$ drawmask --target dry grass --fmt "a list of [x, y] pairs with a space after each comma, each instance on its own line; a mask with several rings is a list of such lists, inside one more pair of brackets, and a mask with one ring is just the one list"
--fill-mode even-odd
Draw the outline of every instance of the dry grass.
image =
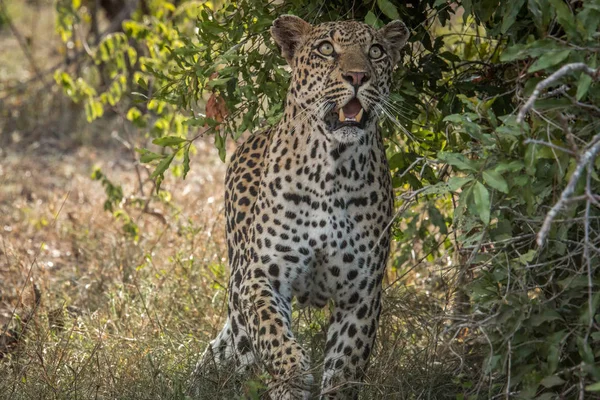
[[122, 232], [120, 223], [102, 209], [104, 194], [99, 183], [88, 178], [93, 165], [99, 165], [110, 178], [124, 183], [125, 192], [131, 189], [136, 175], [126, 162], [114, 162], [125, 157], [121, 152], [82, 148], [73, 153], [58, 154], [54, 152], [40, 154], [40, 150], [7, 156], [1, 162], [0, 184], [3, 189], [0, 206], [2, 232], [0, 243], [2, 291], [0, 309], [1, 324], [8, 323], [15, 305], [21, 319], [31, 311], [33, 284], [41, 291], [41, 301], [25, 330], [15, 317], [10, 326], [25, 333], [0, 366], [0, 393], [26, 397], [46, 393], [50, 398], [57, 394], [85, 398], [99, 396], [136, 398], [141, 388], [160, 397], [160, 393], [177, 394], [177, 381], [186, 376], [194, 355], [215, 332], [226, 312], [223, 305], [225, 278], [221, 190], [219, 186], [224, 168], [209, 145], [200, 143], [203, 164], [184, 181], [168, 182], [165, 188], [177, 194], [178, 202], [156, 203], [154, 211], [163, 214], [168, 222], [164, 225], [159, 219], [135, 209], [131, 211], [142, 232], [137, 243]]
[[[99, 166], [110, 179], [123, 183], [125, 193], [136, 192], [136, 175], [127, 154], [107, 143], [102, 147], [81, 147], [65, 151], [49, 148], [18, 151], [1, 159], [0, 180], [1, 193], [0, 278], [3, 282], [0, 302], [0, 322], [22, 334], [0, 362], [0, 398], [149, 398], [158, 399], [184, 398], [185, 382], [200, 351], [219, 329], [226, 314], [225, 288], [227, 282], [222, 201], [224, 165], [219, 161], [212, 144], [200, 141], [191, 173], [185, 181], [170, 177], [163, 187], [173, 195], [169, 202], [152, 201], [155, 212], [165, 217], [167, 223], [130, 205], [125, 205], [140, 227], [139, 241], [135, 242], [122, 231], [121, 223], [103, 210], [104, 192], [99, 183], [88, 178], [93, 166]], [[431, 275], [423, 266], [406, 280], [387, 289], [378, 344], [363, 392], [363, 398], [454, 398], [457, 381], [454, 376], [460, 361], [444, 347], [444, 300], [423, 294]], [[305, 310], [296, 312], [296, 332], [312, 356], [317, 383], [328, 319], [328, 310]], [[224, 399], [261, 393], [261, 375], [236, 376], [228, 370], [215, 372], [205, 379], [206, 398]], [[33, 300], [33, 285], [42, 293], [38, 307]], [[417, 272], [425, 275], [419, 280], [414, 279]], [[33, 319], [22, 322], [33, 311]]]

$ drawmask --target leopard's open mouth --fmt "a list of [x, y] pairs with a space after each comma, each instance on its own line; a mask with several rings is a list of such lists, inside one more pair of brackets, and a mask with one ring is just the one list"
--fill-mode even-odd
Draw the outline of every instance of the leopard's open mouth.
[[355, 97], [353, 98], [342, 107], [338, 109], [335, 108], [325, 116], [325, 120], [330, 130], [334, 131], [346, 126], [354, 126], [363, 129], [365, 128], [368, 117], [368, 113], [362, 106], [359, 100]]

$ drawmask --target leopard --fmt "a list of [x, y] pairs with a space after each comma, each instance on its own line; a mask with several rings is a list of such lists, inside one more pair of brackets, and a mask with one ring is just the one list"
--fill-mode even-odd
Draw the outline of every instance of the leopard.
[[276, 19], [270, 29], [271, 35], [291, 70], [291, 80], [280, 121], [271, 128], [251, 134], [231, 156], [225, 179], [226, 234], [230, 272], [227, 318], [223, 328], [202, 355], [193, 374], [200, 375], [209, 362], [222, 366], [232, 363], [239, 368], [260, 364], [269, 374], [267, 397], [279, 400], [310, 399], [314, 380], [309, 357], [292, 330], [292, 306], [322, 308], [330, 303], [331, 313], [325, 345], [321, 384], [318, 394], [319, 399], [356, 399], [373, 350], [381, 311], [382, 283], [390, 247], [390, 227], [394, 210], [394, 194], [379, 119], [385, 99], [389, 97], [393, 72], [401, 59], [401, 51], [409, 37], [409, 31], [402, 21], [394, 20], [379, 28], [352, 20], [328, 22], [314, 25], [296, 16], [283, 14]]

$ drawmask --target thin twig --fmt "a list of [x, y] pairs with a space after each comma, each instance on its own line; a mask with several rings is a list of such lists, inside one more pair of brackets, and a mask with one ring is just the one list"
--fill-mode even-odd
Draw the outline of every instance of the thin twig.
[[511, 391], [510, 393], [511, 377], [512, 351], [511, 347], [512, 341], [512, 339], [509, 339], [508, 343], [508, 347], [507, 351], [508, 355], [507, 368], [507, 380], [505, 394], [505, 398], [508, 400], [510, 399]]
[[590, 224], [589, 220], [590, 212], [590, 205], [592, 202], [593, 197], [591, 195], [591, 180], [593, 168], [591, 159], [587, 164], [586, 193], [589, 197], [586, 203], [584, 226], [584, 242], [585, 244], [583, 252], [584, 259], [586, 266], [587, 275], [588, 307], [588, 325], [585, 337], [585, 341], [587, 342], [593, 326], [595, 312], [593, 304], [594, 288], [592, 264], [590, 254]]
[[595, 80], [598, 80], [600, 76], [600, 69], [595, 69], [590, 67], [583, 63], [571, 63], [565, 65], [545, 79], [538, 83], [529, 99], [521, 109], [517, 117], [517, 122], [519, 123], [523, 121], [526, 114], [532, 109], [535, 102], [544, 90], [555, 83], [564, 76], [570, 73], [580, 71], [589, 75]]
[[552, 148], [572, 155], [576, 155], [576, 153], [571, 150], [554, 144], [550, 142], [546, 142], [541, 140], [532, 139], [528, 139], [523, 142], [525, 144], [538, 144]]

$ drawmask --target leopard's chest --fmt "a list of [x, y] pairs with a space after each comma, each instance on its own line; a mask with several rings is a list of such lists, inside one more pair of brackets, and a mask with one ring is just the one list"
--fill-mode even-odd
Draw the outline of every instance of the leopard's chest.
[[390, 174], [385, 170], [370, 170], [367, 163], [359, 164], [355, 162], [335, 163], [312, 160], [313, 162], [293, 164], [288, 173], [267, 175], [262, 182], [263, 196], [258, 208], [262, 210], [270, 210], [273, 216], [272, 224], [275, 230], [287, 232], [293, 236], [303, 238], [295, 242], [308, 242], [310, 248], [326, 250], [328, 255], [337, 253], [337, 248], [352, 231], [357, 230], [364, 231], [368, 226], [366, 222], [381, 212], [381, 201], [385, 202], [390, 188], [385, 183], [387, 179], [378, 179], [380, 174]]
[[[349, 301], [348, 297], [356, 297], [357, 290], [367, 290], [368, 284], [384, 266], [384, 256], [376, 258], [368, 254], [381, 239], [386, 243], [385, 231], [391, 215], [391, 183], [383, 149], [376, 134], [372, 133], [365, 140], [353, 144], [332, 146], [324, 137], [317, 134], [295, 137], [278, 134], [271, 136], [260, 178], [256, 180], [256, 201], [249, 211], [251, 216], [246, 235], [230, 235], [235, 245], [246, 249], [247, 269], [263, 271], [276, 290], [288, 300], [296, 295], [301, 305], [324, 306], [330, 297], [338, 303]], [[233, 178], [234, 198], [238, 186]], [[243, 245], [235, 244], [245, 237]], [[240, 183], [245, 178], [241, 174]]]
[[269, 262], [276, 263], [281, 283], [280, 290], [289, 297], [297, 297], [300, 305], [324, 306], [328, 300], [342, 301], [352, 287], [374, 274], [367, 260], [367, 253], [381, 237], [389, 220], [389, 188], [382, 179], [376, 179], [377, 173], [356, 172], [370, 178], [352, 180], [356, 175], [351, 168], [342, 174], [330, 175], [326, 172], [316, 177], [308, 167], [307, 174], [302, 174], [293, 179], [276, 179], [273, 185], [266, 184], [264, 188], [269, 188], [269, 196], [264, 197], [259, 208], [270, 213], [267, 226], [261, 228], [263, 242], [271, 247], [261, 250], [268, 255]]

